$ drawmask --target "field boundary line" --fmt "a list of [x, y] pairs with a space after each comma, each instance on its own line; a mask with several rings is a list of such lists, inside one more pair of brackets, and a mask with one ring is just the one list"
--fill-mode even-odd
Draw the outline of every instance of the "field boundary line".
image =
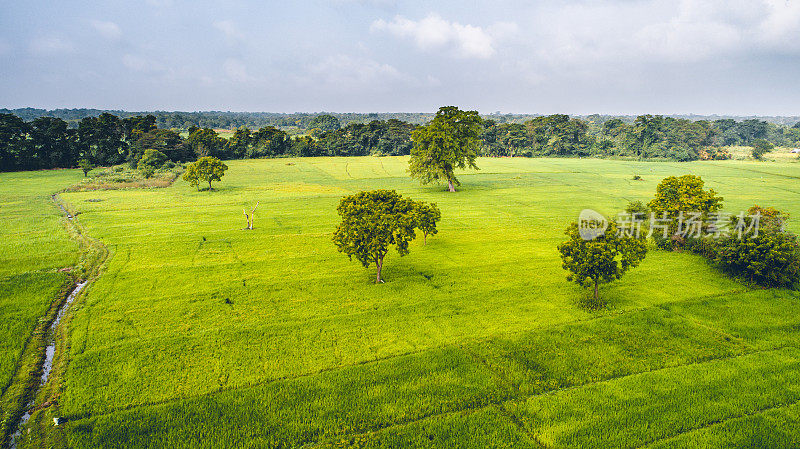
[[786, 403], [772, 405], [758, 409], [735, 416], [716, 420], [691, 429], [681, 431], [669, 436], [659, 438], [638, 447], [637, 449], [644, 449], [650, 447], [660, 442], [674, 439], [689, 433], [722, 425], [730, 421], [758, 415], [774, 410], [791, 407], [800, 403], [800, 399]]
[[[116, 413], [128, 411], [142, 407], [150, 407], [213, 396], [224, 392], [263, 387], [275, 383], [301, 379], [335, 371], [382, 362], [398, 358], [420, 354], [430, 351], [454, 348], [466, 352], [463, 345], [488, 343], [497, 338], [514, 337], [530, 333], [532, 329], [527, 329], [501, 335], [493, 335], [488, 337], [476, 339], [470, 339], [457, 343], [453, 343], [400, 353], [357, 362], [342, 366], [336, 366], [291, 376], [284, 376], [244, 385], [233, 386], [190, 396], [132, 404], [99, 413], [84, 413], [65, 415], [73, 419], [86, 419], [94, 417], [100, 417]], [[747, 350], [726, 356], [713, 358], [670, 367], [665, 367], [647, 371], [625, 374], [586, 384], [574, 385], [518, 397], [522, 399], [547, 394], [630, 376], [666, 369], [693, 365], [718, 360], [722, 360], [745, 355], [782, 349], [788, 345], [773, 348], [756, 350]], [[569, 321], [553, 326], [533, 329], [539, 331], [583, 324], [606, 319], [610, 319], [647, 310], [664, 310], [656, 305], [652, 306], [633, 308], [621, 311], [613, 311], [604, 315]], [[217, 331], [213, 329], [202, 331], [205, 333]], [[86, 352], [100, 351], [100, 349], [90, 349]], [[724, 294], [707, 295], [709, 296], [719, 296]], [[116, 344], [105, 348], [116, 347]], [[706, 297], [699, 297], [695, 299], [701, 299]]]

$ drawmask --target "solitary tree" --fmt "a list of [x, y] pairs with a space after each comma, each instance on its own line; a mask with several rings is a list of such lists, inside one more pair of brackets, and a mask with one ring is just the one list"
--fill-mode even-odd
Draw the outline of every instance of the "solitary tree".
[[95, 168], [87, 158], [83, 158], [78, 161], [79, 168], [83, 171], [85, 177], [89, 176], [88, 175], [88, 172]]
[[243, 208], [243, 213], [246, 219], [247, 223], [247, 225], [245, 229], [249, 230], [253, 230], [254, 214], [259, 204], [258, 200], [257, 203], [250, 212], [249, 215], [246, 208]]
[[433, 181], [443, 180], [447, 181], [450, 192], [455, 192], [455, 186], [460, 184], [454, 173], [455, 169], [473, 168], [478, 169], [475, 163], [479, 146], [482, 120], [476, 111], [462, 111], [453, 106], [440, 107], [433, 120], [428, 124], [415, 130], [412, 134], [412, 140], [414, 144], [409, 165], [409, 172], [412, 177], [419, 178], [424, 185]]
[[764, 154], [773, 150], [775, 145], [764, 139], [756, 139], [751, 143], [752, 149], [751, 153], [753, 158], [757, 160], [762, 160]]
[[212, 181], [220, 181], [225, 172], [229, 167], [219, 159], [209, 156], [205, 156], [188, 165], [182, 179], [188, 182], [199, 189], [199, 182], [208, 182], [208, 191], [212, 190]]
[[350, 259], [354, 257], [366, 267], [374, 263], [377, 269], [376, 283], [383, 282], [381, 276], [384, 259], [390, 247], [394, 245], [401, 256], [409, 253], [409, 242], [415, 238], [416, 217], [414, 213], [415, 204], [412, 200], [404, 198], [393, 190], [374, 190], [343, 197], [337, 209], [342, 221], [334, 233], [333, 239], [339, 251], [347, 254]]
[[653, 236], [657, 245], [663, 249], [667, 249], [671, 244], [671, 238], [682, 232], [679, 228], [681, 213], [686, 217], [688, 213], [700, 213], [704, 221], [708, 218], [708, 214], [721, 210], [723, 198], [718, 196], [713, 189], [704, 190], [704, 181], [699, 176], [691, 175], [684, 175], [679, 177], [671, 176], [663, 179], [658, 185], [655, 197], [648, 204], [649, 209], [658, 220], [666, 217], [667, 222], [661, 224], [667, 226], [667, 239], [664, 238], [664, 231], [654, 232]]
[[637, 266], [644, 259], [647, 249], [645, 239], [641, 236], [620, 234], [616, 223], [611, 221], [604, 233], [590, 240], [584, 239], [580, 234], [577, 223], [570, 224], [564, 233], [569, 237], [567, 241], [558, 246], [564, 268], [570, 272], [566, 279], [575, 282], [585, 288], [593, 286], [594, 290], [593, 297], [596, 306], [599, 302], [598, 286], [602, 283], [607, 283], [619, 279], [629, 269]]
[[441, 213], [436, 204], [432, 203], [429, 204], [421, 201], [415, 204], [414, 214], [416, 218], [417, 226], [423, 233], [424, 237], [424, 244], [426, 245], [428, 235], [434, 235], [438, 233], [436, 226], [441, 217]]

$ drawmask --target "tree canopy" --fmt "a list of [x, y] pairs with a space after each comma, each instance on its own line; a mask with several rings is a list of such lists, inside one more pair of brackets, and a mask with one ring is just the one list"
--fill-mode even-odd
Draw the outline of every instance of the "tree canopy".
[[393, 245], [402, 257], [409, 253], [409, 242], [416, 237], [415, 228], [419, 228], [426, 236], [437, 233], [436, 225], [442, 214], [436, 205], [404, 198], [394, 190], [361, 191], [362, 192], [342, 198], [337, 209], [342, 221], [334, 233], [333, 239], [339, 251], [345, 253], [351, 260], [354, 256], [365, 267], [375, 264], [377, 269], [376, 283], [382, 282], [382, 270], [385, 256]]
[[182, 179], [188, 182], [199, 189], [199, 184], [207, 182], [209, 191], [212, 190], [212, 181], [220, 181], [225, 172], [229, 167], [220, 160], [211, 156], [205, 156], [192, 163], [188, 164], [184, 173]]
[[433, 120], [428, 124], [415, 130], [412, 134], [412, 140], [414, 144], [409, 165], [409, 171], [412, 177], [418, 178], [424, 184], [440, 180], [446, 181], [451, 192], [455, 192], [455, 186], [460, 184], [454, 173], [455, 169], [462, 169], [467, 168], [478, 169], [475, 161], [478, 154], [479, 139], [482, 128], [482, 120], [476, 111], [462, 111], [453, 105], [440, 108]]
[[564, 269], [570, 272], [567, 279], [576, 283], [585, 288], [594, 287], [593, 299], [595, 305], [599, 305], [598, 285], [602, 283], [606, 283], [619, 279], [626, 271], [639, 265], [646, 255], [647, 248], [644, 236], [627, 235], [621, 232], [617, 224], [611, 220], [604, 233], [591, 240], [585, 240], [580, 234], [577, 223], [570, 224], [564, 232], [569, 239], [558, 246]]

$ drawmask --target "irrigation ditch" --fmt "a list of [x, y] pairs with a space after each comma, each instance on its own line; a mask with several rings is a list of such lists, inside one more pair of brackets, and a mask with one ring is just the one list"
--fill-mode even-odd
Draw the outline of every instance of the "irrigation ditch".
[[15, 407], [7, 415], [2, 423], [0, 445], [12, 449], [35, 447], [50, 448], [67, 446], [62, 430], [65, 421], [60, 414], [59, 400], [63, 387], [63, 382], [69, 359], [69, 326], [75, 306], [81, 303], [89, 286], [94, 282], [101, 273], [108, 256], [108, 250], [99, 240], [87, 237], [75, 219], [77, 212], [71, 209], [56, 193], [51, 198], [55, 206], [59, 208], [64, 217], [64, 224], [69, 236], [79, 244], [79, 256], [75, 265], [61, 270], [69, 274], [69, 279], [64, 285], [45, 316], [40, 319], [25, 348], [11, 386]]

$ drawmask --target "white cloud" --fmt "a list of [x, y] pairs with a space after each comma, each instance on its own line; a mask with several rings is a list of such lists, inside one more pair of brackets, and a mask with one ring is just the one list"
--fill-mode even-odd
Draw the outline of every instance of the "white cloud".
[[367, 89], [382, 89], [400, 82], [414, 83], [414, 79], [402, 73], [391, 65], [364, 58], [360, 58], [342, 54], [327, 57], [318, 63], [311, 65], [308, 71], [316, 80], [321, 81], [325, 84], [342, 89], [362, 88]]
[[93, 20], [91, 23], [92, 26], [99, 34], [108, 39], [118, 39], [122, 36], [122, 32], [120, 28], [116, 23], [109, 21], [105, 21]]
[[240, 40], [244, 40], [244, 35], [235, 24], [232, 20], [223, 20], [221, 21], [217, 21], [212, 24], [214, 28], [220, 31], [229, 39], [233, 41]]
[[[451, 48], [455, 50], [458, 56], [469, 58], [489, 58], [496, 53], [494, 46], [495, 37], [491, 34], [490, 30], [471, 25], [464, 25], [457, 22], [449, 22], [434, 13], [418, 21], [411, 20], [399, 15], [389, 22], [379, 19], [374, 21], [370, 27], [372, 31], [385, 31], [398, 37], [412, 39], [418, 47], [425, 50]], [[506, 33], [513, 28], [515, 30], [515, 24], [502, 24], [495, 29], [499, 33]]]
[[241, 60], [230, 58], [223, 63], [223, 69], [226, 75], [232, 80], [236, 82], [243, 83], [253, 80], [249, 75], [245, 66]]
[[41, 55], [50, 55], [62, 53], [70, 53], [74, 51], [74, 46], [70, 41], [57, 37], [41, 37], [33, 40], [30, 45], [30, 48], [33, 53]]
[[125, 54], [122, 59], [122, 62], [124, 66], [132, 70], [142, 72], [158, 72], [164, 70], [164, 66], [156, 61], [140, 56], [132, 54]]

